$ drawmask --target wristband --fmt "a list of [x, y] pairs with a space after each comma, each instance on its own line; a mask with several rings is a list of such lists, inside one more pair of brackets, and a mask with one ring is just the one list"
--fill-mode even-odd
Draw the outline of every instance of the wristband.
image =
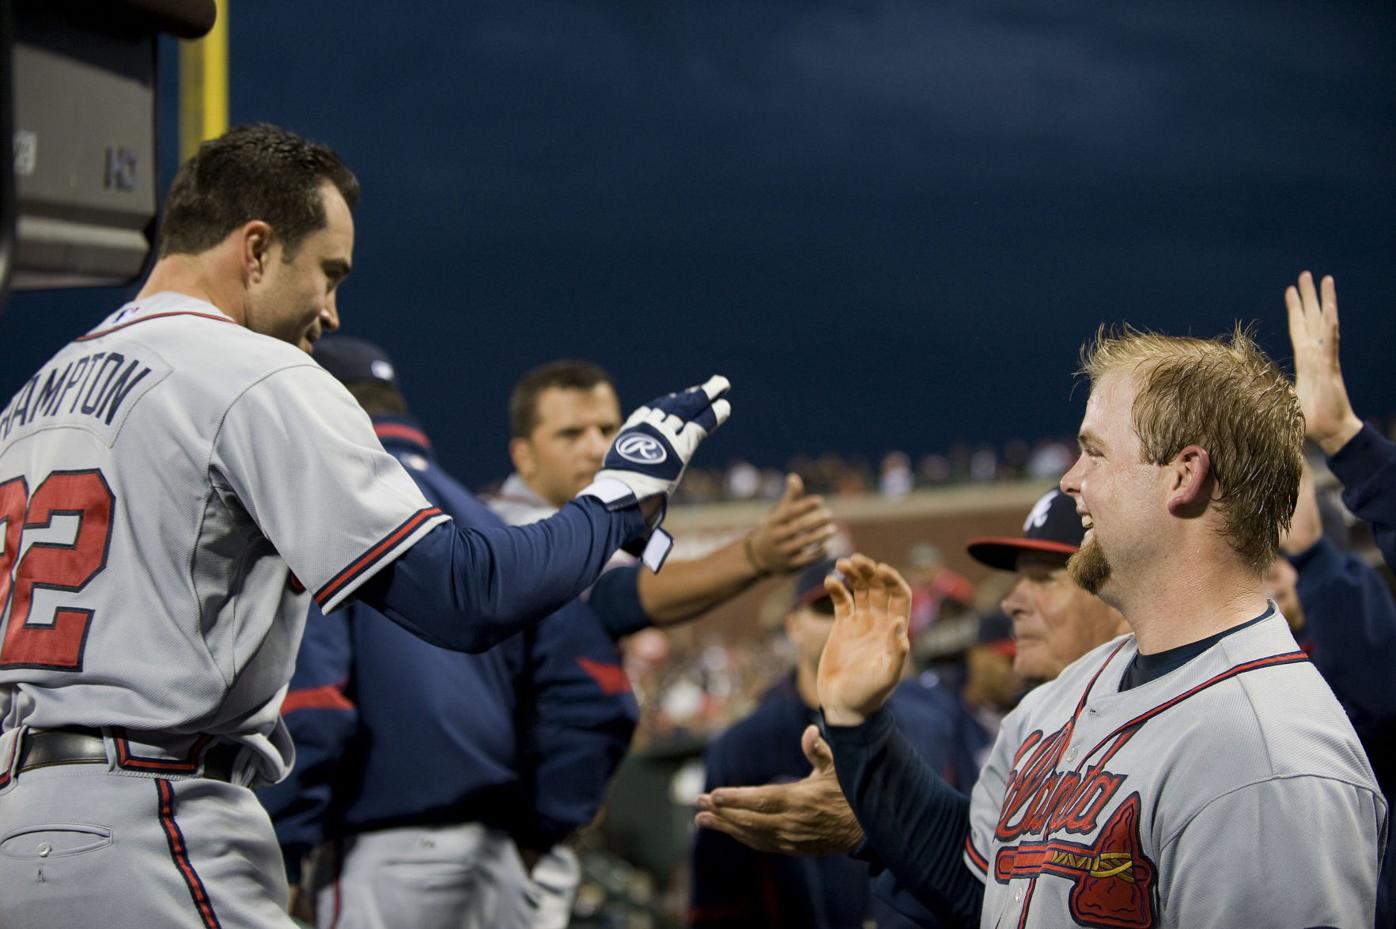
[[752, 540], [752, 536], [749, 534], [743, 538], [743, 552], [748, 563], [759, 579], [770, 575], [771, 571], [760, 564], [755, 556]]

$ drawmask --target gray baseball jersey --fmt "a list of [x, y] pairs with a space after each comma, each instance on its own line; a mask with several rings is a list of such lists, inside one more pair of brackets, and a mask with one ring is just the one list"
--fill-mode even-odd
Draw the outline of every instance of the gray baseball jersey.
[[965, 861], [986, 883], [981, 927], [1094, 927], [1195, 929], [1244, 927], [1367, 927], [1373, 918], [1379, 851], [1385, 844], [1387, 809], [1363, 750], [1336, 699], [1297, 645], [1279, 613], [1228, 636], [1174, 672], [1121, 693], [1119, 681], [1138, 650], [1132, 634], [1107, 643], [1070, 665], [1057, 680], [1034, 691], [1008, 716], [973, 794]]
[[267, 780], [281, 777], [292, 759], [278, 711], [292, 668], [311, 593], [327, 612], [443, 519], [374, 436], [369, 419], [340, 384], [297, 347], [243, 328], [208, 303], [168, 292], [126, 306], [62, 350], [22, 387], [0, 416], [0, 603], [7, 603], [0, 654], [0, 725], [8, 734], [20, 727], [119, 727], [129, 733], [128, 756], [179, 760], [183, 751], [210, 737], [248, 744]]

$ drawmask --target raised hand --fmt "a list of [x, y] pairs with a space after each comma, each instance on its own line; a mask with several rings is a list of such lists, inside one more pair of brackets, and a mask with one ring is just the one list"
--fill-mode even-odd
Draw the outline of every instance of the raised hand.
[[1325, 276], [1320, 283], [1321, 292], [1316, 292], [1312, 275], [1304, 270], [1295, 285], [1288, 287], [1285, 292], [1289, 329], [1294, 355], [1296, 392], [1306, 421], [1306, 434], [1328, 454], [1335, 454], [1362, 429], [1362, 423], [1353, 410], [1348, 397], [1339, 362], [1339, 325], [1335, 283], [1331, 276]]
[[896, 570], [859, 554], [836, 562], [844, 582], [832, 576], [824, 582], [834, 602], [835, 620], [821, 658], [817, 679], [819, 698], [827, 723], [843, 726], [858, 725], [885, 703], [898, 683], [909, 647], [907, 628], [911, 599], [910, 587]]
[[827, 543], [837, 532], [832, 515], [819, 495], [805, 495], [801, 478], [794, 474], [788, 474], [784, 495], [762, 518], [749, 535], [749, 554], [755, 569], [766, 574], [778, 574], [794, 572], [827, 556]]
[[809, 726], [802, 735], [802, 750], [812, 766], [811, 774], [797, 782], [751, 787], [724, 787], [699, 796], [696, 823], [699, 827], [718, 830], [757, 850], [782, 854], [814, 856], [851, 852], [862, 842], [863, 833], [842, 792], [835, 773], [831, 751], [815, 726]]
[[[640, 555], [647, 566], [658, 572], [672, 546], [672, 539], [660, 529], [667, 505], [698, 445], [730, 417], [730, 402], [724, 398], [731, 388], [726, 378], [716, 374], [703, 384], [657, 398], [633, 411], [614, 440], [593, 483], [581, 491], [579, 496], [597, 496], [610, 506], [629, 505], [630, 498], [646, 502], [647, 532], [623, 546], [626, 551]], [[623, 484], [620, 494], [613, 490]]]
[[704, 384], [659, 397], [636, 409], [625, 422], [608, 451], [596, 479], [611, 478], [626, 484], [638, 499], [672, 494], [699, 444], [730, 417], [730, 404], [725, 398], [731, 386], [725, 377], [715, 375]]

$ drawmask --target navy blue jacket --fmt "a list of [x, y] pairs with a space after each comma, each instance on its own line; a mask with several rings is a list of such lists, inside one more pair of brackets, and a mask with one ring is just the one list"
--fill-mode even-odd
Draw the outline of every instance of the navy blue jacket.
[[[1378, 782], [1389, 801], [1396, 797], [1396, 688], [1391, 682], [1396, 679], [1396, 607], [1385, 581], [1361, 559], [1324, 539], [1292, 561], [1299, 573], [1297, 592], [1306, 615], [1306, 626], [1297, 635], [1348, 714], [1372, 764]], [[1344, 485], [1343, 502], [1352, 513], [1368, 523], [1386, 564], [1396, 570], [1396, 445], [1368, 425], [1327, 461], [1332, 471]], [[1396, 860], [1387, 849], [1378, 890], [1377, 927], [1396, 927]]]
[[[627, 749], [639, 714], [613, 640], [587, 605], [579, 599], [485, 653], [470, 654], [434, 647], [364, 604], [355, 602], [330, 618], [312, 608], [283, 713], [297, 748], [297, 763], [287, 780], [258, 792], [273, 818], [291, 879], [297, 880], [302, 856], [325, 839], [372, 829], [421, 823], [478, 822], [510, 832], [523, 847], [545, 849], [592, 819], [603, 798], [605, 785]], [[434, 463], [427, 438], [411, 419], [377, 416], [374, 427], [385, 448], [402, 462], [428, 498], [462, 526], [481, 529], [503, 526], [499, 519]]]
[[[802, 858], [757, 852], [719, 832], [699, 829], [694, 845], [690, 927], [762, 927], [766, 929], [860, 929], [870, 916], [880, 928], [936, 925], [933, 921], [910, 921], [870, 893], [870, 865], [848, 855]], [[709, 746], [705, 760], [708, 792], [720, 786], [745, 786], [803, 779], [811, 769], [799, 745], [805, 727], [819, 722], [818, 714], [801, 701], [792, 675], [768, 692], [751, 715], [731, 727]], [[906, 681], [894, 693], [889, 703], [900, 726], [928, 764], [943, 775], [957, 780], [959, 772], [976, 766], [957, 755], [961, 739], [954, 696], [933, 682]]]
[[1374, 539], [1388, 566], [1396, 571], [1396, 444], [1382, 436], [1371, 425], [1364, 425], [1363, 429], [1339, 451], [1327, 459], [1330, 470], [1344, 485], [1343, 502], [1352, 513], [1372, 527]]

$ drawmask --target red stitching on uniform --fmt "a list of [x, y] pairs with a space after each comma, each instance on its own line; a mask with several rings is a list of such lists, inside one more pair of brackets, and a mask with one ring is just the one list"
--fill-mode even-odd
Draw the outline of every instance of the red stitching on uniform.
[[337, 877], [333, 885], [333, 902], [334, 900], [333, 914], [330, 929], [337, 929], [342, 913], [342, 900], [341, 881]]
[[281, 715], [286, 715], [293, 712], [306, 709], [354, 710], [356, 705], [341, 691], [342, 684], [335, 684], [314, 688], [301, 689], [288, 692], [281, 707]]
[[1018, 924], [1018, 929], [1022, 929], [1026, 924], [1026, 920], [1030, 904], [1032, 899], [1036, 884], [1037, 878], [1034, 877], [1030, 879], [1023, 903]]
[[966, 853], [976, 867], [987, 875], [988, 871], [988, 862], [986, 858], [978, 852], [973, 844], [972, 835], [967, 834], [965, 841], [965, 849]]
[[1073, 725], [1086, 703], [1089, 695], [1100, 676], [1126, 644], [1127, 640], [1123, 640], [1112, 650], [1100, 667], [1092, 677], [1084, 691], [1073, 714], [1071, 720]]
[[200, 735], [192, 744], [185, 759], [179, 760], [155, 758], [135, 755], [130, 750], [126, 730], [121, 728], [113, 728], [113, 741], [116, 747], [118, 766], [127, 769], [176, 774], [192, 773], [197, 769], [199, 753], [212, 737], [207, 734]]
[[188, 311], [172, 311], [161, 313], [153, 314], [124, 322], [103, 330], [96, 331], [76, 338], [74, 342], [82, 342], [100, 337], [141, 322], [167, 317], [178, 316], [190, 316], [228, 323], [236, 324], [234, 320], [224, 316]]
[[347, 568], [320, 589], [315, 596], [316, 603], [323, 607], [335, 592], [369, 567], [389, 549], [427, 520], [441, 513], [440, 509], [434, 506], [420, 510]]
[[613, 696], [631, 692], [631, 683], [624, 669], [618, 665], [600, 662], [583, 657], [577, 657], [577, 663], [598, 685], [606, 696]]
[[386, 438], [399, 439], [413, 442], [425, 448], [430, 449], [431, 445], [429, 438], [422, 430], [404, 424], [392, 423], [374, 423], [375, 434], [380, 438]]
[[[1105, 737], [1083, 756], [1077, 766], [1078, 771], [1094, 753], [1111, 740], [1132, 729], [1140, 728], [1151, 719], [1205, 689], [1246, 672], [1281, 665], [1306, 662], [1310, 660], [1303, 651], [1299, 650], [1244, 662], [1222, 672], [1119, 726]], [[1109, 758], [1100, 761], [1102, 766]]]
[[16, 736], [13, 741], [9, 759], [2, 765], [0, 765], [0, 787], [4, 787], [11, 780], [11, 769], [14, 764], [15, 760], [20, 744], [20, 740], [24, 737], [25, 733], [21, 730]]
[[182, 832], [175, 820], [174, 790], [170, 781], [157, 778], [156, 783], [159, 800], [159, 816], [172, 857], [191, 894], [192, 899], [206, 929], [221, 929], [221, 924], [216, 915], [204, 884], [193, 867]]

